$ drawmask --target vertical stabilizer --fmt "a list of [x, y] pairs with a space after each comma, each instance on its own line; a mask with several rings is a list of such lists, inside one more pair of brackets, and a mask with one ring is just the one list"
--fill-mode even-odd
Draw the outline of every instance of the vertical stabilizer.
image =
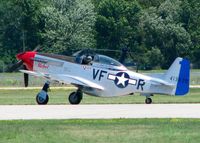
[[190, 62], [186, 59], [180, 58], [178, 57], [173, 63], [165, 74], [164, 80], [166, 80], [166, 81], [175, 85], [176, 85], [176, 87], [174, 91], [173, 90], [173, 94], [179, 96], [187, 94], [189, 91], [189, 87], [190, 71]]

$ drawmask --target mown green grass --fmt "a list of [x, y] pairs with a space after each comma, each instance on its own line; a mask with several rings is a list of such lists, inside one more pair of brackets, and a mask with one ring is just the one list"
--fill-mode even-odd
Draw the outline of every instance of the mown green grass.
[[[36, 94], [41, 90], [0, 90], [0, 105], [5, 105], [32, 104], [36, 104], [35, 98]], [[123, 96], [119, 97], [105, 98], [89, 96], [84, 94], [81, 104], [139, 104], [144, 103], [145, 97], [138, 94], [134, 95]], [[159, 95], [155, 95], [152, 97], [153, 101], [154, 104], [165, 103], [200, 103], [200, 89], [191, 89], [189, 94], [185, 96], [173, 96]], [[69, 104], [68, 99], [68, 95], [74, 90], [60, 89], [53, 89], [48, 93], [50, 98], [48, 104]]]
[[112, 119], [108, 120], [47, 120], [11, 121], [0, 121], [0, 143], [63, 143], [196, 143], [200, 142], [199, 127], [200, 129], [200, 119]]
[[[24, 86], [23, 73], [0, 73], [0, 87], [5, 87], [20, 86]], [[42, 84], [42, 79], [40, 78], [36, 78], [32, 76], [30, 76], [29, 81], [29, 85], [32, 86], [42, 85], [41, 82]]]

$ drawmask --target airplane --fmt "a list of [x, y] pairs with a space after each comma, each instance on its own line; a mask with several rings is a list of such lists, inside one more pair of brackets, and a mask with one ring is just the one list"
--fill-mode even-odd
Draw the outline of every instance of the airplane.
[[49, 86], [52, 81], [56, 81], [61, 83], [74, 85], [78, 89], [71, 93], [68, 98], [70, 104], [79, 104], [83, 97], [83, 93], [98, 97], [110, 97], [123, 96], [131, 94], [138, 93], [146, 97], [145, 102], [147, 104], [151, 104], [152, 100], [151, 96], [155, 94], [169, 95], [180, 96], [187, 94], [189, 92], [190, 72], [190, 64], [189, 60], [179, 57], [175, 59], [175, 60], [168, 70], [164, 73], [162, 77], [154, 77], [142, 74], [129, 70], [122, 64], [116, 60], [107, 56], [98, 54], [91, 56], [85, 55], [77, 56], [73, 57], [55, 54], [45, 53], [40, 53], [36, 51], [26, 51], [16, 55], [18, 62], [15, 66], [20, 67], [18, 66], [24, 65], [24, 70], [19, 70], [24, 73], [25, 79], [25, 86], [27, 86], [28, 75], [45, 78], [47, 80], [44, 85], [42, 89], [36, 96], [36, 101], [39, 105], [43, 105], [47, 104], [49, 99], [48, 92]]

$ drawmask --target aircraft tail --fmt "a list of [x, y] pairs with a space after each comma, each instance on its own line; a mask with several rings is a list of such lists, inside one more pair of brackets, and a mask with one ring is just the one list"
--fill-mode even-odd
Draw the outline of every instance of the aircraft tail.
[[186, 59], [184, 59], [179, 57], [175, 59], [175, 60], [168, 70], [165, 74], [164, 76], [164, 80], [177, 86], [173, 92], [173, 94], [177, 96], [181, 96], [187, 94], [189, 91], [190, 72], [190, 62]]

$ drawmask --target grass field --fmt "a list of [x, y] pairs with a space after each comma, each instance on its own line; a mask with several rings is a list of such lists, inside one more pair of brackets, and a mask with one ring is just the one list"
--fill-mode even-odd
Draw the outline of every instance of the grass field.
[[[0, 90], [0, 105], [9, 105], [28, 104], [36, 104], [35, 97], [39, 90]], [[135, 104], [144, 103], [145, 98], [144, 96], [140, 96], [137, 94], [135, 95], [131, 95], [118, 97], [108, 98], [93, 97], [93, 96], [84, 95], [83, 99], [81, 103], [82, 104]], [[156, 95], [152, 97], [153, 101], [154, 104], [163, 103], [200, 103], [200, 89], [191, 89], [189, 94], [185, 96], [181, 96], [181, 97], [174, 96]], [[74, 90], [60, 89], [52, 89], [49, 93], [50, 99], [48, 104], [69, 104], [68, 99], [68, 95]]]
[[199, 127], [200, 129], [200, 119], [115, 119], [113, 120], [47, 120], [11, 121], [0, 121], [0, 143], [64, 143], [125, 143], [184, 143], [196, 143], [200, 142]]

